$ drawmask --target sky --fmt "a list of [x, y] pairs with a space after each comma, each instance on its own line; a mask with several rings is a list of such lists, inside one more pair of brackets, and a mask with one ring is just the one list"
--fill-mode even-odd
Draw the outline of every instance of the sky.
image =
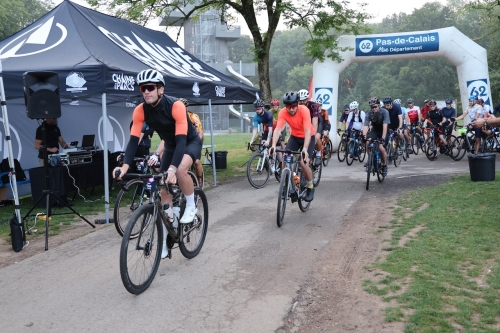
[[[371, 14], [374, 18], [369, 21], [373, 23], [379, 22], [387, 16], [397, 13], [404, 12], [408, 14], [412, 14], [413, 10], [421, 7], [426, 3], [432, 1], [428, 0], [364, 0], [360, 1], [351, 1], [352, 8], [356, 8], [359, 7], [358, 3], [363, 2], [367, 2], [366, 11]], [[250, 35], [250, 31], [243, 20], [233, 25], [240, 25], [242, 35]], [[164, 30], [164, 27], [160, 27], [155, 19], [148, 23], [147, 27], [156, 30]], [[90, 7], [85, 0], [71, 0], [80, 5], [87, 7]], [[177, 31], [177, 29], [171, 29], [172, 32], [167, 32], [171, 38], [175, 40]], [[259, 23], [262, 24], [261, 29], [267, 28], [267, 23], [265, 19], [261, 19]], [[54, 4], [59, 5], [63, 0], [54, 0]], [[436, 0], [444, 5], [448, 1], [444, 0]], [[284, 25], [280, 24], [278, 30], [285, 28]], [[182, 47], [183, 45], [182, 39], [178, 42]]]

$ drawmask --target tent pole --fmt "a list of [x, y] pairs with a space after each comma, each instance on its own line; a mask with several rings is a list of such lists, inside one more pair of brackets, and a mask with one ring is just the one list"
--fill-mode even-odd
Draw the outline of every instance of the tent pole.
[[210, 131], [211, 138], [212, 154], [212, 166], [213, 172], [214, 186], [217, 186], [216, 177], [215, 155], [214, 135], [213, 130], [212, 111], [211, 99], [208, 100], [209, 109], [209, 113]]
[[[3, 81], [2, 70], [2, 64], [0, 59], [0, 103], [1, 107], [4, 126], [5, 135], [5, 139], [7, 144], [8, 150], [8, 158], [10, 169], [15, 171], [13, 151], [12, 147], [12, 143], [10, 133], [10, 128], [6, 104], [6, 99]], [[13, 171], [10, 179], [15, 205], [14, 207], [17, 220], [17, 223], [21, 225], [23, 224], [23, 220], [21, 219], [19, 199], [18, 193], [16, 175]], [[26, 241], [23, 247], [27, 246]], [[24, 240], [24, 234], [23, 237]]]
[[108, 153], [107, 130], [107, 108], [106, 93], [102, 93], [102, 107], [103, 129], [103, 136], [105, 139], [103, 140], [104, 170], [104, 180], [105, 202], [105, 223], [109, 223], [109, 175], [108, 168], [109, 164], [108, 157]]

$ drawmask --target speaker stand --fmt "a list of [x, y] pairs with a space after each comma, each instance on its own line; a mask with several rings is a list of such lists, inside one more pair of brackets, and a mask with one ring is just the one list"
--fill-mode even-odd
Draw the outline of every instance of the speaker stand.
[[95, 225], [90, 222], [83, 216], [75, 210], [65, 201], [55, 194], [50, 190], [49, 174], [48, 169], [47, 147], [46, 136], [46, 123], [47, 122], [43, 121], [42, 126], [42, 145], [44, 165], [45, 187], [42, 195], [31, 208], [22, 220], [26, 222], [29, 215], [35, 208], [41, 200], [46, 199], [45, 229], [45, 250], [48, 250], [48, 241], [49, 223], [49, 219], [51, 212], [50, 198], [53, 197], [59, 202], [61, 202], [74, 213], [95, 229]]

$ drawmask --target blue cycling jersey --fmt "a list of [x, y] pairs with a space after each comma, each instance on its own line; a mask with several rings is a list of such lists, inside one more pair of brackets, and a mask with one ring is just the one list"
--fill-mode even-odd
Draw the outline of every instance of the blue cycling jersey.
[[270, 111], [264, 110], [264, 114], [260, 115], [255, 114], [253, 118], [254, 124], [254, 128], [257, 128], [259, 124], [263, 124], [269, 126], [267, 127], [272, 127], [273, 125], [273, 116]]

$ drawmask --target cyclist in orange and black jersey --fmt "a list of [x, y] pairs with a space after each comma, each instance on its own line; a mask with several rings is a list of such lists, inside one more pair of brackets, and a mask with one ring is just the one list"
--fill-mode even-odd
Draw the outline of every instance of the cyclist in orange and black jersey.
[[[155, 70], [150, 69], [139, 72], [137, 80], [145, 101], [135, 108], [133, 115], [133, 123], [129, 142], [126, 149], [123, 167], [115, 168], [119, 173], [118, 179], [125, 175], [133, 161], [144, 121], [156, 131], [164, 142], [165, 150], [162, 156], [160, 171], [166, 171], [166, 182], [172, 184], [178, 182], [180, 187], [186, 198], [186, 208], [179, 222], [184, 223], [191, 223], [197, 211], [194, 199], [194, 187], [191, 179], [187, 172], [195, 160], [201, 158], [201, 141], [197, 131], [189, 120], [185, 105], [175, 97], [164, 95], [164, 80], [162, 74]], [[172, 207], [172, 196], [163, 189], [161, 195], [162, 203], [169, 203]]]
[[304, 200], [308, 202], [313, 200], [314, 196], [313, 174], [311, 169], [308, 164], [310, 155], [311, 155], [315, 146], [315, 130], [312, 125], [309, 110], [303, 105], [298, 105], [299, 97], [297, 92], [289, 92], [284, 95], [283, 100], [286, 107], [279, 111], [277, 126], [273, 135], [272, 151], [276, 151], [276, 146], [281, 132], [284, 127], [286, 122], [290, 128], [290, 136], [285, 148], [296, 152], [301, 146], [306, 158], [300, 160], [300, 166], [304, 173], [307, 183], [307, 191]]

